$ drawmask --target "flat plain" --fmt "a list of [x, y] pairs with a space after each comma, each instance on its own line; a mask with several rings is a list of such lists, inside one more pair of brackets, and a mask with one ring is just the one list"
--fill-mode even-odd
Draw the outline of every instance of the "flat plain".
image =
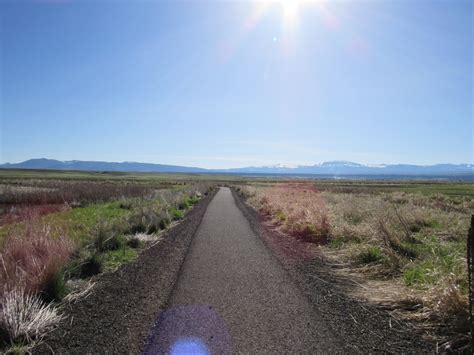
[[[219, 344], [221, 350], [262, 351], [273, 349], [277, 351], [316, 351], [326, 340], [327, 348], [358, 352], [375, 351], [468, 351], [468, 325], [466, 253], [466, 238], [474, 202], [474, 184], [464, 182], [422, 181], [383, 181], [295, 179], [276, 177], [243, 177], [231, 175], [116, 173], [1, 170], [0, 175], [0, 267], [2, 313], [1, 332], [2, 349], [17, 353], [45, 343], [52, 348], [67, 350], [72, 344], [62, 344], [58, 335], [73, 315], [83, 314], [82, 324], [88, 324], [86, 309], [119, 309], [129, 303], [126, 296], [102, 305], [97, 295], [111, 293], [106, 283], [119, 283], [118, 275], [149, 269], [152, 252], [162, 256], [166, 248], [169, 259], [142, 280], [146, 283], [161, 280], [165, 291], [155, 296], [135, 299], [137, 312], [148, 312], [146, 324], [124, 324], [138, 339], [129, 340], [129, 350], [162, 349], [170, 341], [155, 335], [177, 333], [169, 330], [181, 325], [171, 322], [170, 328], [162, 329], [167, 312], [180, 305], [209, 304], [215, 306], [230, 330], [229, 341]], [[271, 336], [282, 338], [297, 329], [308, 337], [306, 342], [280, 343]], [[98, 350], [79, 343], [82, 336], [69, 329], [71, 339], [77, 339], [77, 352]], [[351, 328], [351, 324], [362, 324], [368, 337]], [[258, 296], [265, 293], [271, 307], [266, 309]], [[260, 327], [266, 336], [246, 336], [246, 330], [255, 335]], [[307, 326], [284, 327], [285, 319], [288, 324], [303, 322]], [[180, 227], [184, 244], [175, 239]], [[197, 206], [203, 206], [193, 216], [187, 217]], [[208, 338], [203, 346], [214, 347]], [[232, 311], [228, 310], [240, 302], [244, 303]], [[333, 309], [333, 320], [325, 314]], [[378, 337], [389, 339], [382, 345]], [[91, 344], [111, 344], [97, 340]], [[124, 293], [135, 298], [133, 291]], [[270, 330], [272, 323], [281, 324]]]

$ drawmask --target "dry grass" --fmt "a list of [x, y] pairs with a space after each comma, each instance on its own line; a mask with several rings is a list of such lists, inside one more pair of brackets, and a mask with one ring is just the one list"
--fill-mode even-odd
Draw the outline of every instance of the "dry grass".
[[46, 304], [37, 296], [31, 294], [22, 289], [13, 289], [3, 294], [1, 298], [0, 323], [0, 329], [6, 332], [11, 343], [19, 344], [30, 343], [34, 341], [40, 341], [45, 334], [51, 330], [62, 319], [57, 310], [50, 304]]
[[272, 220], [281, 227], [283, 231], [299, 239], [310, 242], [321, 244], [326, 243], [330, 234], [330, 228], [327, 208], [319, 192], [310, 184], [283, 184], [270, 187], [261, 188], [257, 188], [247, 193], [252, 195], [249, 202], [258, 208], [263, 215]]
[[[395, 310], [403, 317], [411, 319], [431, 333], [435, 340], [446, 348], [456, 343], [462, 342], [469, 330], [468, 321], [467, 273], [466, 268], [466, 247], [465, 243], [469, 221], [469, 214], [457, 203], [444, 196], [434, 195], [426, 195], [398, 192], [373, 194], [359, 194], [323, 192], [329, 209], [333, 228], [332, 241], [323, 251], [335, 260], [346, 262], [354, 272], [361, 274], [367, 279], [379, 280], [376, 289], [369, 287], [359, 292], [364, 297], [377, 302], [373, 295], [381, 290], [390, 289], [392, 284], [399, 285], [384, 299], [383, 304], [390, 302]], [[367, 263], [360, 263], [360, 257], [369, 245], [380, 250], [380, 257]], [[463, 204], [470, 204], [465, 199]]]
[[74, 245], [67, 237], [51, 237], [51, 229], [46, 226], [40, 226], [31, 224], [23, 231], [22, 235], [13, 235], [9, 236], [4, 244], [0, 253], [0, 295], [15, 289], [23, 289], [25, 292], [35, 294], [44, 290], [47, 286], [65, 266], [74, 250]]
[[466, 239], [473, 203], [472, 199], [465, 197], [452, 197], [440, 194], [423, 194], [398, 191], [374, 191], [369, 188], [353, 190], [330, 190], [319, 192], [310, 185], [302, 183], [291, 184], [258, 185], [240, 187], [241, 192], [252, 206], [274, 222], [274, 226], [287, 233], [297, 236], [294, 226], [308, 225], [315, 226], [314, 230], [324, 230], [328, 243], [322, 243], [321, 250], [333, 263], [341, 266], [339, 271], [350, 277], [358, 277], [366, 282], [357, 292], [359, 297], [384, 306], [390, 303], [390, 308], [405, 318], [413, 319], [432, 332], [441, 345], [456, 347], [455, 343], [464, 340], [469, 329], [468, 324], [467, 303]]

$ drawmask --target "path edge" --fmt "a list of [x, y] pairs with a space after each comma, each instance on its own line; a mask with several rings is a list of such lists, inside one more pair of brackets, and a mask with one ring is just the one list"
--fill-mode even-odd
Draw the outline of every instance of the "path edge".
[[[32, 349], [33, 354], [81, 354], [88, 353], [120, 354], [141, 353], [145, 347], [150, 331], [161, 314], [166, 308], [195, 234], [209, 205], [220, 188], [215, 187], [192, 208], [182, 222], [174, 226], [165, 233], [161, 242], [143, 251], [134, 262], [123, 265], [114, 272], [99, 275], [96, 279], [97, 284], [88, 297], [80, 299], [75, 304], [67, 304], [62, 307], [63, 319], [53, 331], [47, 335], [42, 342]], [[132, 317], [128, 318], [123, 314], [128, 308], [132, 315], [137, 307], [142, 313], [142, 317]], [[129, 288], [128, 299], [121, 299], [120, 288]], [[135, 289], [134, 283], [145, 288], [141, 292]]]
[[[315, 257], [312, 262], [303, 262], [299, 264], [287, 263], [268, 241], [276, 237], [274, 232], [265, 226], [262, 218], [256, 210], [247, 203], [234, 187], [230, 187], [237, 206], [249, 223], [251, 228], [271, 253], [287, 272], [304, 295], [327, 322], [328, 324], [335, 325], [332, 320], [338, 320], [339, 325], [330, 328], [336, 334], [351, 334], [350, 339], [344, 339], [344, 347], [340, 350], [344, 353], [393, 353], [426, 354], [432, 353], [436, 349], [435, 345], [423, 338], [422, 333], [408, 322], [402, 321], [396, 321], [398, 326], [391, 330], [386, 329], [391, 317], [388, 312], [373, 305], [348, 297], [345, 293], [338, 290], [337, 284], [344, 281], [339, 279], [331, 270], [322, 254]], [[350, 318], [348, 313], [351, 309], [362, 318], [357, 322]], [[371, 338], [379, 338], [384, 341], [370, 342]], [[336, 283], [336, 288], [331, 284]], [[374, 327], [379, 324], [379, 328]]]

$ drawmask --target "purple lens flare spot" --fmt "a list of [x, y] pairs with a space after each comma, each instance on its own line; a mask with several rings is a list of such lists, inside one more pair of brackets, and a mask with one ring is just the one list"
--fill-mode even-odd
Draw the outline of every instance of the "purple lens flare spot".
[[183, 354], [228, 354], [232, 353], [232, 339], [228, 331], [224, 321], [210, 305], [183, 305], [170, 308], [162, 313], [152, 329], [145, 349], [144, 354], [170, 354], [174, 355]]
[[189, 354], [202, 355], [210, 355], [210, 353], [206, 346], [200, 339], [196, 338], [183, 338], [178, 340], [171, 346], [171, 355], [185, 355]]

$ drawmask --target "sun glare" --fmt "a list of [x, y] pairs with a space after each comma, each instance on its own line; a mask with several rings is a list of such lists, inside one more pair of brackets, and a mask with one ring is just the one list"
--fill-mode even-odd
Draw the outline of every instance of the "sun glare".
[[313, 5], [316, 6], [322, 19], [327, 26], [333, 29], [337, 28], [339, 23], [337, 19], [326, 7], [328, 0], [254, 0], [255, 5], [252, 12], [249, 14], [242, 25], [242, 30], [237, 37], [222, 45], [220, 52], [220, 60], [225, 63], [231, 58], [239, 45], [249, 34], [253, 32], [264, 17], [275, 9], [280, 17], [281, 30], [280, 33], [273, 33], [270, 39], [275, 43], [279, 42], [279, 47], [286, 53], [291, 53], [297, 45], [299, 28], [303, 19], [303, 12]]
[[298, 15], [302, 1], [300, 0], [280, 0], [281, 6], [282, 7], [283, 21], [286, 25], [292, 26], [296, 23], [298, 16]]

